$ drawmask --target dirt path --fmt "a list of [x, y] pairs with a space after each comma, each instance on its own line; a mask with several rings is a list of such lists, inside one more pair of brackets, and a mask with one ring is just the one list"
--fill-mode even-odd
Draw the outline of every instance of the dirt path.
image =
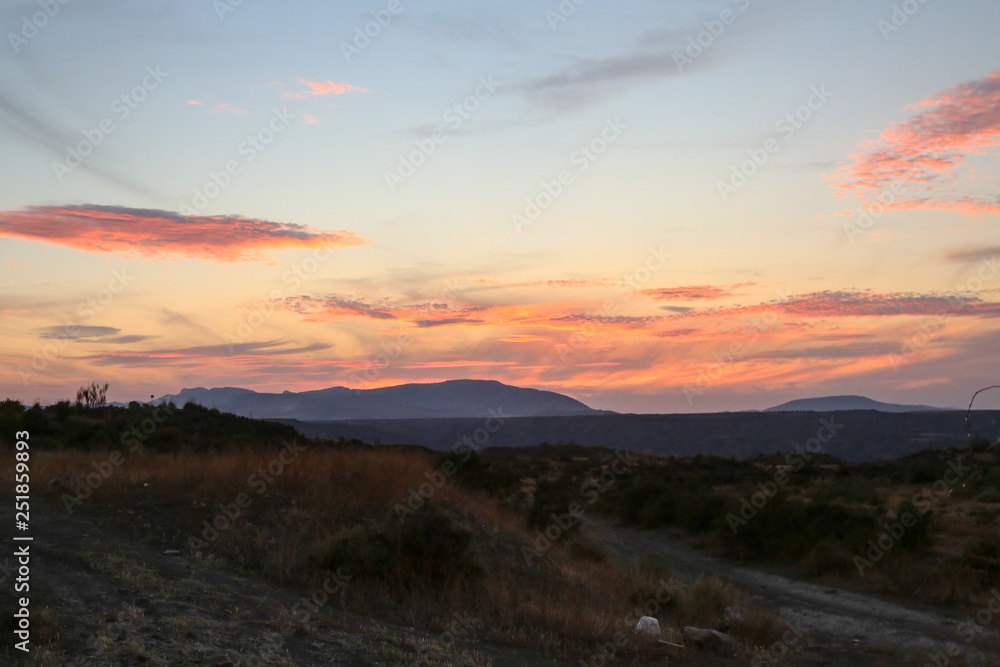
[[1000, 622], [999, 614], [974, 645], [966, 644], [956, 629], [966, 618], [943, 611], [904, 605], [881, 597], [792, 579], [711, 556], [688, 545], [677, 530], [642, 531], [618, 526], [612, 520], [590, 517], [587, 524], [595, 540], [613, 554], [627, 561], [635, 562], [644, 557], [658, 558], [684, 582], [702, 574], [718, 576], [748, 593], [748, 603], [775, 612], [791, 627], [803, 630], [816, 642], [829, 645], [898, 651], [902, 654], [922, 655], [929, 664], [931, 654], [946, 650], [949, 645], [971, 664], [1000, 664], [1000, 636], [996, 629]]

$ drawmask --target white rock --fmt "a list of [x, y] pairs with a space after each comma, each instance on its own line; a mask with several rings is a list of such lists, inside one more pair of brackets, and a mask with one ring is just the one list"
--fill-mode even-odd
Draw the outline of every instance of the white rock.
[[655, 618], [647, 616], [643, 616], [638, 622], [636, 628], [637, 632], [659, 638], [661, 633], [658, 620]]

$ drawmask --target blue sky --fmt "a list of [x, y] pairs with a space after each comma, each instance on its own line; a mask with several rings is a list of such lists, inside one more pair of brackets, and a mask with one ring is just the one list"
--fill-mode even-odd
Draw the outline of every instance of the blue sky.
[[[990, 2], [564, 2], [284, 2], [194, 2], [14, 2], [2, 10], [0, 121], [0, 239], [2, 387], [11, 396], [57, 400], [91, 379], [109, 380], [116, 400], [175, 392], [182, 387], [228, 385], [274, 390], [479, 377], [562, 391], [598, 407], [646, 412], [759, 408], [804, 395], [862, 393], [883, 400], [955, 405], [994, 379], [999, 279], [989, 274], [997, 248], [998, 61], [994, 42], [1000, 7]], [[855, 221], [889, 187], [899, 197], [865, 229]], [[71, 170], [60, 166], [80, 144], [90, 152]], [[112, 295], [108, 286], [121, 269], [134, 278]], [[398, 357], [383, 352], [402, 337], [408, 341]], [[79, 307], [107, 292], [100, 311]], [[627, 276], [642, 283], [619, 290]], [[735, 343], [741, 352], [719, 363]]]

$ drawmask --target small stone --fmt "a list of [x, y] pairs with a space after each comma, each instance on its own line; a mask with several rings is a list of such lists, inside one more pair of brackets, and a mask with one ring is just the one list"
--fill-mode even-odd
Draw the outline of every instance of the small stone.
[[720, 623], [719, 630], [724, 633], [729, 631], [735, 626], [744, 621], [745, 617], [745, 612], [744, 608], [738, 605], [733, 605], [725, 608], [722, 615], [722, 619]]
[[638, 633], [650, 636], [654, 638], [659, 638], [661, 634], [659, 623], [655, 617], [644, 616], [639, 619], [635, 629]]

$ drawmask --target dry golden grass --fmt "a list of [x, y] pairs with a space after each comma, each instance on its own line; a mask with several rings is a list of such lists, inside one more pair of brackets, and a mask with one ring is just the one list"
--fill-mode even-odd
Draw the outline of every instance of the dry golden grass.
[[[573, 556], [570, 547], [559, 542], [529, 566], [520, 548], [536, 539], [520, 516], [503, 509], [487, 495], [463, 489], [449, 482], [435, 489], [431, 501], [454, 524], [473, 534], [472, 553], [483, 575], [477, 578], [449, 580], [428, 585], [401, 585], [397, 580], [354, 579], [329, 602], [374, 614], [388, 612], [424, 626], [448, 628], [457, 613], [474, 620], [458, 631], [474, 637], [531, 647], [552, 655], [584, 655], [593, 646], [620, 633], [630, 639], [619, 653], [641, 656], [643, 647], [632, 639], [632, 629], [639, 615], [657, 616], [668, 635], [681, 626], [717, 627], [723, 608], [738, 601], [738, 592], [718, 580], [700, 580], [690, 590], [665, 592], [666, 573]], [[215, 453], [155, 453], [140, 451], [130, 455], [124, 465], [92, 492], [94, 498], [112, 499], [142, 492], [171, 508], [196, 507], [190, 526], [196, 526], [220, 504], [232, 503], [240, 493], [248, 494], [253, 504], [198, 555], [206, 562], [219, 561], [265, 578], [305, 590], [314, 589], [329, 573], [314, 566], [315, 558], [354, 525], [389, 531], [399, 522], [392, 506], [405, 502], [412, 491], [426, 484], [435, 464], [420, 452], [390, 449], [366, 450], [315, 449], [303, 452], [258, 494], [252, 480], [276, 460], [276, 451], [226, 451]], [[48, 493], [61, 496], [94, 469], [91, 463], [103, 459], [99, 452], [40, 453], [33, 464], [37, 480], [70, 479]], [[100, 565], [137, 584], [159, 585], [151, 573], [125, 559], [108, 556]], [[752, 643], [766, 634], [763, 616], [735, 633]]]

